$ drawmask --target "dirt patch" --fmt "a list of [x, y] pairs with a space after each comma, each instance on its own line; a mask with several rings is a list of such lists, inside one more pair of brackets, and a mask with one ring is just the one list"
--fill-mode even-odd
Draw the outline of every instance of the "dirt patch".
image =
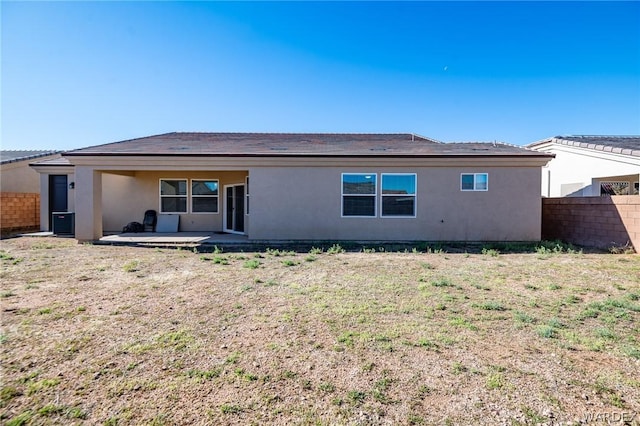
[[2, 329], [2, 421], [6, 423], [127, 424], [577, 424], [608, 420], [640, 423], [640, 256], [626, 255], [540, 252], [504, 255], [493, 249], [479, 253], [413, 252], [303, 253], [269, 250], [259, 253], [200, 253], [190, 250], [80, 245], [73, 240], [20, 238], [0, 242]]

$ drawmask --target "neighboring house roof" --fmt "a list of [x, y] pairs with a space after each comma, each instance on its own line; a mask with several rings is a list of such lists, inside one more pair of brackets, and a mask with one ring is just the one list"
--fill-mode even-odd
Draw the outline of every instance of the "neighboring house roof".
[[50, 158], [30, 163], [31, 166], [70, 166], [71, 164], [68, 159], [67, 159], [63, 157], [57, 157], [55, 158]]
[[628, 155], [636, 157], [640, 157], [640, 136], [608, 136], [586, 135], [572, 135], [568, 136], [557, 136], [541, 140], [528, 145], [528, 148], [534, 149], [542, 145], [550, 143], [554, 143], [599, 151]]
[[41, 157], [52, 155], [59, 153], [61, 151], [47, 150], [0, 150], [0, 164], [4, 164], [35, 159]]
[[415, 157], [472, 156], [484, 157], [505, 156], [552, 157], [552, 155], [502, 143], [444, 143], [414, 134], [363, 134], [343, 133], [339, 134], [299, 133], [184, 133], [174, 132], [84, 148], [64, 153], [65, 156], [168, 156], [256, 156], [279, 157], [287, 156], [344, 157]]

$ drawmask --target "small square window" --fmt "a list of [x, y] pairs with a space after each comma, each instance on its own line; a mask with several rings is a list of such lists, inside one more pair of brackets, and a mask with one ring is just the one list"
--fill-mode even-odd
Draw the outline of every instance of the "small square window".
[[488, 191], [488, 173], [462, 173], [461, 176], [461, 191]]

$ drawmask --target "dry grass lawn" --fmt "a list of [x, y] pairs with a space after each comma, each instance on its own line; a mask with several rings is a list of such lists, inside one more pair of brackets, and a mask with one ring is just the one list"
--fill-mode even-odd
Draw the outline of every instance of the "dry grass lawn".
[[2, 371], [0, 421], [4, 424], [204, 425], [211, 424], [470, 424], [504, 425], [614, 423], [640, 424], [640, 255], [588, 254], [540, 249], [525, 253], [501, 253], [491, 250], [470, 254], [439, 251], [398, 253], [377, 251], [296, 253], [271, 250], [260, 253], [199, 252], [189, 249], [81, 245], [70, 239], [19, 238], [0, 241], [2, 330], [0, 336]]

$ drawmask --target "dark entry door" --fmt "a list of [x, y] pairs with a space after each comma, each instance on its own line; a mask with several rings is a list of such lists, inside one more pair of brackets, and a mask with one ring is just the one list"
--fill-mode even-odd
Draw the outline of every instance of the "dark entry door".
[[244, 185], [225, 186], [226, 211], [225, 216], [225, 230], [231, 232], [244, 233], [244, 216], [245, 212], [244, 207]]
[[67, 175], [49, 175], [49, 229], [52, 229], [52, 212], [67, 212], [68, 208], [68, 204]]

